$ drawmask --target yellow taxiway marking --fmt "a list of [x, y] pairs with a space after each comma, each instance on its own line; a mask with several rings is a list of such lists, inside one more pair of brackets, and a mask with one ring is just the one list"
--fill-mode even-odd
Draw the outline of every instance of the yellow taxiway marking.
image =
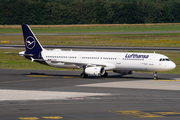
[[65, 76], [62, 78], [78, 78], [80, 77], [75, 77]]
[[20, 117], [17, 119], [24, 120], [38, 120], [40, 118], [34, 117]]
[[118, 114], [120, 114], [133, 117], [138, 118], [145, 118], [160, 117], [166, 117], [175, 116], [179, 116], [180, 118], [180, 112], [172, 111], [173, 110], [169, 110], [163, 111], [165, 110], [161, 111], [145, 111], [133, 110], [130, 110], [126, 111], [110, 111], [110, 112]]
[[[29, 77], [53, 77], [55, 76], [49, 75], [26, 75]], [[65, 78], [78, 78], [80, 77], [76, 77], [66, 76], [62, 77]]]
[[112, 111], [112, 113], [121, 114], [133, 117], [138, 118], [143, 118], [156, 117], [165, 117], [163, 116], [158, 115], [154, 114], [153, 114], [146, 112], [144, 112], [136, 110], [132, 110], [128, 111]]
[[48, 119], [62, 119], [64, 117], [56, 116], [45, 116], [47, 117], [43, 117], [41, 118]]
[[[43, 80], [47, 80], [45, 79], [32, 79], [30, 80], [25, 80], [13, 81], [0, 82], [0, 84], [11, 83], [23, 82], [34, 81]], [[62, 78], [80, 78], [78, 77], [72, 77], [65, 76], [65, 77]], [[43, 77], [45, 77], [44, 75]], [[39, 76], [39, 75], [38, 74], [38, 76]], [[30, 75], [30, 77], [31, 77], [31, 76]], [[42, 76], [41, 75], [41, 77], [42, 77]]]
[[180, 112], [154, 112], [152, 113], [158, 114], [164, 116], [170, 116], [175, 115], [178, 116], [176, 115], [180, 116]]
[[[62, 119], [64, 117], [56, 116], [42, 116], [43, 119], [52, 119], [50, 120], [54, 119], [59, 120], [57, 119]], [[20, 117], [17, 119], [24, 120], [37, 120], [41, 118], [36, 117]]]
[[26, 75], [29, 77], [53, 77], [55, 76], [49, 75]]
[[44, 79], [32, 79], [34, 80], [30, 79], [32, 80], [25, 80], [13, 81], [1, 82], [0, 83], [0, 84], [9, 83], [24, 82], [33, 81], [42, 80], [46, 80]]

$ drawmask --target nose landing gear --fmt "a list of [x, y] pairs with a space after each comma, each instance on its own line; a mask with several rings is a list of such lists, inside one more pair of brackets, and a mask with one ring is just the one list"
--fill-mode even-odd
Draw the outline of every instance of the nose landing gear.
[[154, 75], [154, 80], [157, 80], [158, 79], [157, 72], [154, 71], [153, 73]]

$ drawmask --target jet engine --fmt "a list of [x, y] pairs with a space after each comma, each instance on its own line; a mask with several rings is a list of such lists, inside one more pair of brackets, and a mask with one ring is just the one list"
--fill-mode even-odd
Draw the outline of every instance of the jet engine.
[[118, 70], [114, 70], [113, 72], [125, 75], [128, 74], [133, 74], [135, 72], [133, 71], [124, 71]]
[[106, 70], [102, 67], [88, 67], [85, 69], [85, 73], [89, 75], [99, 76], [104, 75], [105, 71]]

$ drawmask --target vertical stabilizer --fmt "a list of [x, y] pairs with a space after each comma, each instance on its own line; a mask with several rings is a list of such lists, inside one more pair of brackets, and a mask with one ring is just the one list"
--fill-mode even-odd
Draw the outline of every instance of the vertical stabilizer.
[[26, 51], [31, 53], [32, 51], [32, 53], [36, 52], [40, 52], [44, 49], [43, 48], [32, 31], [31, 30], [28, 25], [22, 25], [22, 29], [24, 38], [25, 48], [26, 46]]

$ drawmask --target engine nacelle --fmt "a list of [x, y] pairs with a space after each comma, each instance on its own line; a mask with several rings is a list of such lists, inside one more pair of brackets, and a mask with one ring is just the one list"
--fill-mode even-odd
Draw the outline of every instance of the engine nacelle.
[[85, 73], [89, 75], [99, 76], [104, 75], [105, 71], [106, 70], [102, 67], [88, 67], [85, 69]]
[[133, 71], [124, 71], [118, 70], [114, 70], [113, 72], [125, 75], [128, 74], [133, 74], [135, 72]]

